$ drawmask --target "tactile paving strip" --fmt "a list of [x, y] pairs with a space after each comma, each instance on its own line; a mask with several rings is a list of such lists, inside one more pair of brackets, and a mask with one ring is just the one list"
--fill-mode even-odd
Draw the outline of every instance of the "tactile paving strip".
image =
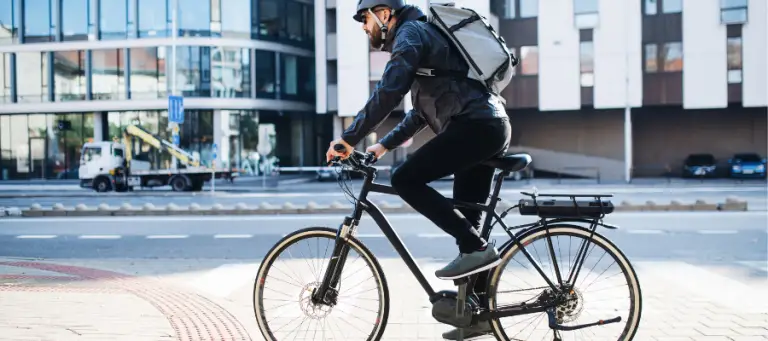
[[[76, 276], [82, 280], [98, 280], [100, 288], [81, 288], [64, 286], [42, 287], [9, 285], [11, 286], [0, 286], [0, 290], [31, 291], [69, 290], [73, 291], [88, 290], [120, 290], [129, 292], [147, 301], [165, 316], [176, 333], [175, 339], [181, 341], [237, 340], [248, 341], [253, 340], [243, 326], [233, 315], [214, 302], [200, 295], [181, 291], [177, 288], [172, 288], [159, 281], [103, 270], [65, 265], [35, 262], [0, 262], [0, 265], [38, 269]], [[64, 276], [43, 276], [66, 280]], [[28, 276], [32, 278], [39, 276]]]

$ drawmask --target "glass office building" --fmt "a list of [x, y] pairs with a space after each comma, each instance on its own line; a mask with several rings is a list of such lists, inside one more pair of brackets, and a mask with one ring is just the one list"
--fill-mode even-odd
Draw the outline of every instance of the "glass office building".
[[[314, 4], [311, 0], [0, 0], [0, 180], [76, 178], [82, 143], [121, 138], [121, 128], [135, 123], [170, 141], [166, 97], [173, 93], [185, 96], [185, 120], [180, 130], [180, 147], [199, 155], [204, 164], [210, 164], [213, 144], [218, 144], [217, 165], [242, 170], [242, 175], [258, 174], [257, 161], [277, 157], [281, 166], [318, 166], [333, 125], [329, 116], [315, 115]], [[157, 153], [153, 161], [157, 167], [165, 167], [170, 159], [168, 153]], [[260, 156], [257, 145], [272, 140], [272, 152]], [[173, 25], [175, 2], [179, 5]]]

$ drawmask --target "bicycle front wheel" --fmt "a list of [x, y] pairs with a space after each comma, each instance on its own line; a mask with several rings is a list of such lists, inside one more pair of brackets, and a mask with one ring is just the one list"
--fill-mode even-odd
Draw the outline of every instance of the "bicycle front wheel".
[[356, 238], [350, 237], [345, 243], [349, 249], [337, 287], [328, 289], [337, 297], [332, 305], [314, 304], [311, 299], [312, 294], [324, 278], [336, 240], [336, 230], [323, 227], [312, 227], [289, 234], [276, 243], [261, 263], [254, 286], [254, 313], [263, 338], [274, 341], [283, 340], [381, 340], [389, 315], [389, 292], [384, 274], [374, 255]]
[[[631, 341], [637, 331], [641, 315], [642, 299], [638, 278], [629, 261], [616, 245], [600, 234], [580, 226], [560, 223], [527, 231], [520, 236], [520, 242], [552, 283], [563, 292], [563, 302], [556, 306], [554, 312], [558, 324], [569, 327], [594, 323], [619, 317], [620, 321], [569, 331], [557, 331], [562, 341]], [[547, 282], [517, 245], [513, 245], [501, 254], [502, 263], [492, 271], [488, 285], [489, 308], [493, 310], [523, 304], [534, 305], [551, 299], [556, 296]], [[498, 340], [553, 340], [556, 332], [549, 327], [548, 314], [544, 312], [494, 319], [490, 321]], [[581, 257], [576, 257], [583, 246], [585, 251]], [[574, 280], [567, 283], [572, 275]]]

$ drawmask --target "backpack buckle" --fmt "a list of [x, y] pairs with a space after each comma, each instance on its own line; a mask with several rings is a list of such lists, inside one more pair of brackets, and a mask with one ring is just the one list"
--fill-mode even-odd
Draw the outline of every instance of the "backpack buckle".
[[434, 69], [420, 68], [418, 68], [416, 73], [417, 75], [433, 77], [435, 76], [434, 71]]

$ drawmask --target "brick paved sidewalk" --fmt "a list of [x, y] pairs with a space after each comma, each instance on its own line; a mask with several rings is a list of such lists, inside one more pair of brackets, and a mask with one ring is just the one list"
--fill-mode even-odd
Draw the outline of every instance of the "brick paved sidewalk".
[[[258, 263], [236, 264], [228, 260], [79, 260], [28, 262], [0, 259], [0, 340], [133, 340], [262, 340], [254, 319], [252, 300], [252, 286]], [[644, 303], [640, 330], [635, 341], [710, 340], [768, 340], [768, 307], [763, 305], [768, 286], [765, 280], [731, 279], [737, 277], [732, 270], [694, 267], [674, 262], [636, 262], [635, 267], [641, 281]], [[420, 287], [400, 259], [385, 259], [380, 261], [387, 277], [391, 300], [390, 316], [384, 340], [441, 340], [440, 333], [451, 328], [435, 321], [431, 316], [431, 307]], [[450, 282], [437, 280], [432, 274], [442, 264], [418, 260], [435, 290], [454, 289]], [[676, 275], [690, 280], [681, 282]], [[577, 340], [594, 340], [582, 337]], [[293, 296], [286, 288], [285, 294]]]

